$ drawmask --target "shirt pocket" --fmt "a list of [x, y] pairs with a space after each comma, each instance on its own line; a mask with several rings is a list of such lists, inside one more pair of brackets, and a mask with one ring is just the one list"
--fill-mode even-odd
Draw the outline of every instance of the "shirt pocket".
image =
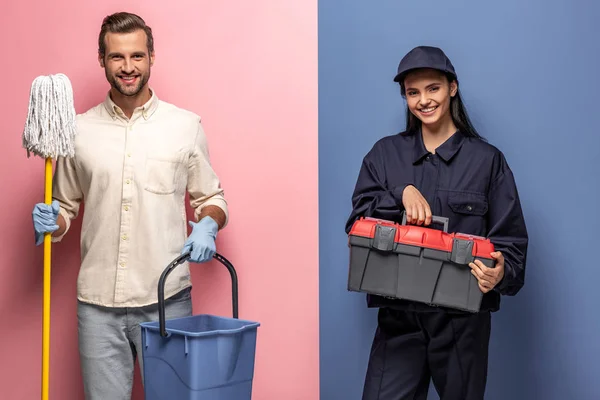
[[486, 195], [482, 193], [470, 192], [448, 192], [447, 205], [449, 209], [449, 216], [450, 222], [454, 229], [463, 233], [479, 235], [483, 236], [487, 228], [488, 201]]
[[463, 215], [482, 216], [486, 215], [488, 210], [488, 204], [486, 196], [483, 194], [471, 192], [450, 192], [448, 195], [448, 205], [454, 213]]
[[149, 192], [156, 194], [165, 195], [172, 194], [176, 191], [177, 185], [177, 175], [182, 163], [182, 158], [180, 154], [169, 154], [157, 152], [152, 152], [147, 155], [145, 169], [145, 178], [144, 189]]

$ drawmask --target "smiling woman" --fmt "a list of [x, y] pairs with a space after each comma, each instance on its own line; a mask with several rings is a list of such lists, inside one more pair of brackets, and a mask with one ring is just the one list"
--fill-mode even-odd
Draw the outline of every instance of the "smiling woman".
[[408, 109], [422, 122], [423, 128], [431, 132], [436, 131], [452, 132], [456, 129], [452, 120], [450, 113], [450, 107], [451, 99], [456, 95], [458, 86], [455, 79], [450, 80], [442, 73], [433, 69], [422, 69], [413, 72], [407, 75], [403, 83], [404, 88], [403, 92], [407, 100]]
[[459, 95], [457, 75], [450, 61], [440, 48], [422, 46], [412, 50], [401, 60], [395, 80], [400, 86], [407, 103], [407, 126], [405, 132], [380, 139], [364, 158], [352, 197], [352, 211], [346, 225], [346, 234], [359, 217], [370, 217], [400, 222], [405, 212], [407, 224], [430, 225], [433, 215], [448, 218], [448, 231], [490, 238], [496, 249], [489, 254], [496, 264], [490, 268], [478, 260], [470, 263], [471, 273], [483, 295], [480, 312], [472, 314], [454, 309], [430, 306], [424, 303], [373, 296], [368, 299], [369, 306], [379, 308], [378, 328], [375, 334], [366, 375], [363, 400], [426, 399], [431, 377], [441, 398], [480, 400], [484, 396], [487, 377], [488, 346], [491, 328], [491, 312], [499, 310], [500, 294], [515, 295], [523, 285], [528, 238], [517, 190], [512, 173], [502, 153], [482, 140], [471, 125]]
[[427, 59], [431, 57], [427, 52], [440, 53], [441, 57], [447, 59], [441, 50], [426, 46], [420, 46], [409, 52], [400, 65], [399, 71], [393, 81], [400, 83], [401, 93], [407, 102], [406, 121], [406, 132], [413, 132], [420, 130], [426, 131], [426, 136], [442, 136], [442, 140], [432, 144], [426, 143], [427, 149], [434, 149], [446, 138], [458, 129], [463, 135], [482, 139], [471, 122], [461, 97], [456, 73], [450, 60], [444, 61], [440, 65]]

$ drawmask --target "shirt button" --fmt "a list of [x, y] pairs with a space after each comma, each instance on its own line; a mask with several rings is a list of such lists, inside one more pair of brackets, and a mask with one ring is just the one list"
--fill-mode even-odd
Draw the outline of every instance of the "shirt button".
[[131, 157], [131, 153], [127, 153], [127, 157]]
[[127, 238], [127, 235], [123, 235], [122, 238], [122, 240], [127, 240], [128, 236]]
[[130, 180], [128, 178], [126, 181], [126, 184], [130, 184]]
[[466, 207], [468, 211], [472, 211], [472, 207], [473, 206], [469, 205]]
[[125, 267], [125, 263], [121, 262], [120, 265], [121, 267]]
[[129, 210], [129, 207], [128, 206], [124, 206], [124, 210], [127, 211]]

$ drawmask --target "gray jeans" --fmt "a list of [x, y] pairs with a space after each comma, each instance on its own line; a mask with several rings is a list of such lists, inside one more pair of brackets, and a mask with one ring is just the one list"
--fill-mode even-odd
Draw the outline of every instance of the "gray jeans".
[[[159, 321], [157, 304], [138, 308], [107, 308], [78, 302], [78, 328], [80, 361], [86, 400], [131, 400], [135, 362], [137, 357], [143, 377], [142, 344], [140, 322]], [[165, 319], [192, 316], [191, 288], [187, 288], [165, 301]]]

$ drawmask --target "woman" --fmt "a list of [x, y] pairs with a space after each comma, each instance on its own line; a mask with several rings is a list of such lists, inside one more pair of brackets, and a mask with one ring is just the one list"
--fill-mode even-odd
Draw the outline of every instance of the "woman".
[[379, 139], [364, 158], [352, 198], [353, 209], [346, 225], [347, 234], [355, 220], [362, 216], [379, 218], [400, 222], [404, 211], [409, 224], [430, 225], [432, 214], [449, 218], [448, 231], [488, 237], [497, 250], [491, 254], [496, 263], [495, 268], [488, 268], [478, 261], [470, 264], [472, 274], [477, 278], [480, 290], [484, 293], [480, 313], [473, 314], [407, 301], [368, 295], [368, 306], [379, 308], [378, 324], [371, 351], [362, 400], [383, 400], [426, 399], [430, 378], [442, 400], [478, 400], [484, 398], [491, 324], [491, 313], [499, 309], [501, 295], [514, 295], [523, 287], [528, 238], [519, 198], [513, 175], [502, 152], [482, 139], [470, 122], [459, 92], [457, 75], [451, 62], [440, 48], [421, 46], [412, 50], [401, 60], [395, 79], [407, 104], [407, 119], [405, 132]]

